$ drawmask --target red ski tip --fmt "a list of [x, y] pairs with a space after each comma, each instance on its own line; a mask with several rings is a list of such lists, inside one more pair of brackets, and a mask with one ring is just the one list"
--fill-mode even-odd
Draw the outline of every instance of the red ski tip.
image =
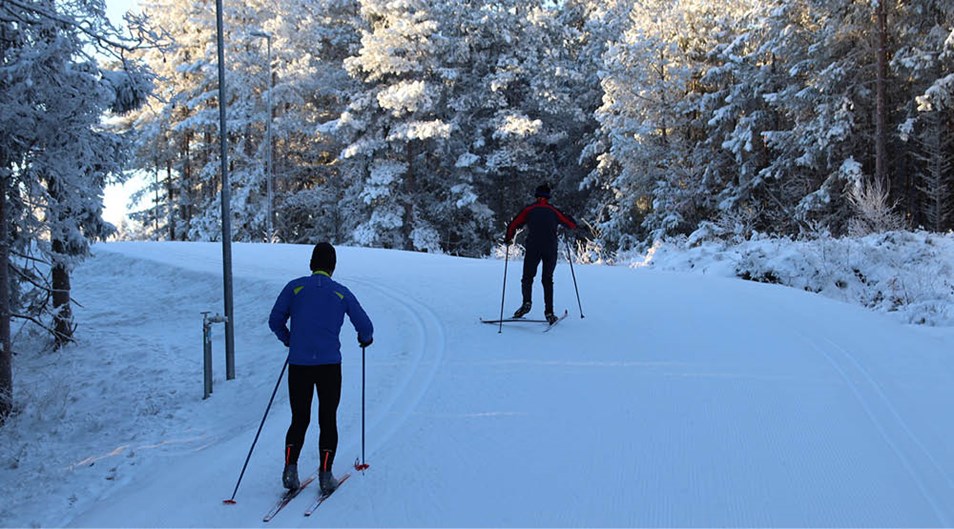
[[232, 505], [238, 503], [233, 499], [225, 499], [227, 500], [223, 500], [223, 503], [228, 505]]

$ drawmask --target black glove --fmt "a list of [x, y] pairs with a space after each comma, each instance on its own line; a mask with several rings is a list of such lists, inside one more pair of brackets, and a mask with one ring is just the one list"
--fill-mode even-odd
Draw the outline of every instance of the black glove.
[[373, 343], [373, 338], [368, 338], [367, 341], [362, 341], [359, 337], [358, 341], [359, 345], [363, 348], [365, 348], [369, 346]]

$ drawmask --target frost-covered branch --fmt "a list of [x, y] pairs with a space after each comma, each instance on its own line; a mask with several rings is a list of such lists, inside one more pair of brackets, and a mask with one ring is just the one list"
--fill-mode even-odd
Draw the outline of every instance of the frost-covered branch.
[[[91, 19], [86, 18], [78, 20], [68, 15], [61, 15], [19, 0], [4, 0], [0, 7], [4, 9], [0, 14], [6, 13], [12, 19], [25, 24], [39, 24], [41, 19], [46, 19], [65, 26], [71, 27], [86, 35], [99, 45], [102, 50], [117, 50], [128, 52], [155, 47], [162, 47], [167, 40], [168, 35], [156, 33], [145, 29], [145, 17], [132, 15], [127, 17], [127, 21], [131, 23], [129, 28], [135, 28], [136, 34], [135, 38], [123, 39], [117, 38], [118, 32], [107, 19], [98, 20], [98, 28]], [[7, 7], [15, 7], [23, 13], [33, 14], [37, 18], [29, 19], [14, 11], [10, 11]], [[124, 58], [120, 52], [116, 58]]]

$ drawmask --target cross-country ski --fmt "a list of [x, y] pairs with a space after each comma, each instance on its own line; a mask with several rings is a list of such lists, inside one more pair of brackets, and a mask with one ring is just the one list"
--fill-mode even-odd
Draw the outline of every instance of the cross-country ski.
[[313, 481], [317, 478], [318, 474], [316, 472], [302, 481], [299, 487], [293, 490], [286, 490], [272, 508], [263, 516], [262, 521], [265, 522], [269, 522], [291, 502], [295, 498]]
[[338, 491], [343, 484], [351, 477], [351, 473], [346, 473], [338, 479], [338, 484], [336, 488], [330, 492], [327, 493], [321, 492], [318, 496], [304, 512], [305, 517], [311, 516], [318, 508], [321, 504]]
[[562, 314], [551, 321], [544, 319], [512, 318], [486, 320], [482, 319], [479, 322], [489, 324], [512, 323], [518, 323], [541, 324], [546, 325], [545, 332], [568, 316], [568, 311], [565, 310]]
[[487, 320], [483, 319], [479, 320], [483, 323], [491, 324], [508, 323], [537, 323], [548, 324], [549, 322], [544, 319], [513, 318], [506, 318], [504, 319], [491, 319]]
[[548, 332], [557, 324], [567, 318], [569, 313], [565, 310], [562, 315], [555, 319], [556, 320], [549, 321], [547, 326], [543, 332]]

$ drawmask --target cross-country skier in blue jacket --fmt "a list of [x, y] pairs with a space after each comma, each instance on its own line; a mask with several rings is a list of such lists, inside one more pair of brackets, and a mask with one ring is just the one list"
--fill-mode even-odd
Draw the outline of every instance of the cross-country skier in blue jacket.
[[[362, 348], [371, 345], [373, 338], [373, 324], [350, 290], [331, 278], [336, 266], [336, 251], [330, 243], [323, 242], [315, 245], [310, 262], [311, 275], [294, 279], [286, 285], [278, 297], [270, 313], [269, 326], [283, 344], [289, 347], [288, 362], [288, 387], [292, 418], [286, 437], [283, 485], [290, 490], [300, 487], [297, 464], [310, 420], [312, 397], [316, 388], [318, 397], [320, 469], [319, 482], [323, 493], [331, 493], [338, 485], [332, 473], [332, 467], [338, 442], [337, 421], [337, 409], [340, 401], [342, 378], [339, 334], [346, 314], [357, 332], [357, 339]], [[291, 319], [291, 330], [285, 325]]]

